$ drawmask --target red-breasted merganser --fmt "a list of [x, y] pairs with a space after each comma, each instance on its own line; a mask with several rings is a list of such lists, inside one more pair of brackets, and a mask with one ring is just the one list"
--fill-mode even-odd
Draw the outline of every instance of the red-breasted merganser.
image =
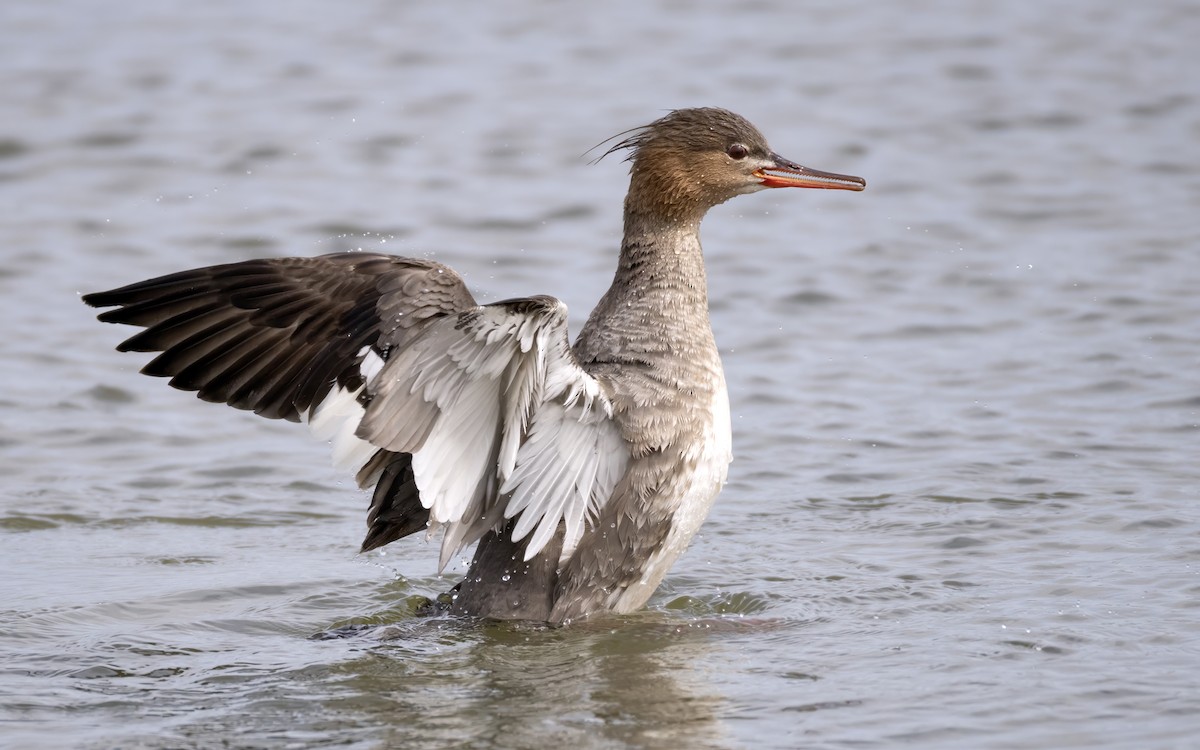
[[452, 614], [563, 623], [603, 612], [627, 613], [642, 607], [700, 527], [724, 482], [732, 456], [730, 415], [725, 380], [710, 324], [699, 226], [708, 209], [735, 196], [783, 186], [862, 191], [864, 179], [808, 169], [777, 155], [749, 121], [721, 108], [680, 109], [627, 134], [605, 154], [627, 149], [632, 166], [619, 261], [613, 282], [571, 347], [564, 303], [545, 295], [478, 305], [457, 272], [436, 262], [363, 252], [252, 260], [182, 272], [83, 297], [93, 307], [114, 307], [98, 319], [147, 328], [118, 346], [121, 351], [163, 352], [141, 372], [169, 378], [172, 386], [267, 417], [307, 422], [318, 437], [332, 441], [335, 463], [354, 471], [360, 487], [374, 486], [363, 552], [416, 532], [443, 529], [440, 568], [467, 545], [478, 542], [470, 569], [452, 596]]

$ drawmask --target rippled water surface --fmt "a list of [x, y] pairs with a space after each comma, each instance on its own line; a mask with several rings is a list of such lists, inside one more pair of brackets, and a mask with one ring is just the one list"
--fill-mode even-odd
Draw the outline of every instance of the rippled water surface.
[[[1195, 3], [986, 2], [516, 3], [186, 3], [10, 0], [0, 10], [0, 475], [0, 745], [23, 748], [208, 747], [1187, 748], [1200, 732], [1200, 108], [1194, 77], [1200, 13]], [[418, 540], [357, 557], [366, 501], [300, 428], [209, 405], [135, 373], [146, 358], [112, 351], [128, 331], [99, 324], [77, 295], [196, 265], [360, 247], [435, 258], [458, 267], [481, 299], [553, 292], [570, 305], [576, 330], [612, 276], [626, 165], [581, 155], [599, 140], [679, 106], [724, 105], [753, 119], [782, 154], [815, 167], [865, 175], [867, 192], [770, 191], [718, 207], [704, 224], [714, 322], [729, 376], [737, 456], [728, 486], [704, 529], [644, 612], [555, 631], [416, 617], [419, 599], [449, 588], [464, 565], [437, 577], [434, 549]]]

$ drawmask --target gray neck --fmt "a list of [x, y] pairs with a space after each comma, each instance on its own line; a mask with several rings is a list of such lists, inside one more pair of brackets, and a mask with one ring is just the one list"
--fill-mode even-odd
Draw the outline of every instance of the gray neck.
[[699, 222], [691, 223], [666, 222], [628, 212], [625, 219], [625, 230], [617, 270], [610, 293], [620, 293], [624, 302], [649, 297], [668, 303], [664, 311], [676, 314], [703, 314], [707, 322], [707, 281], [699, 235]]
[[667, 221], [626, 208], [625, 231], [617, 270], [612, 284], [590, 317], [576, 344], [576, 351], [586, 360], [608, 360], [617, 350], [629, 348], [629, 342], [643, 342], [653, 349], [683, 340], [713, 347], [708, 311], [707, 282], [699, 236], [699, 219], [693, 222]]

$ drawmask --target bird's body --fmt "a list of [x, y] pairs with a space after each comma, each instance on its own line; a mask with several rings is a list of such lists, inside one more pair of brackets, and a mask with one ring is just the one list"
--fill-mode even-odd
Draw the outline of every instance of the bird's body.
[[632, 150], [631, 184], [625, 207], [625, 231], [616, 276], [573, 346], [568, 345], [565, 305], [551, 297], [529, 297], [479, 306], [455, 272], [434, 262], [363, 253], [250, 261], [188, 271], [85, 297], [94, 306], [118, 306], [100, 319], [147, 327], [119, 348], [163, 352], [143, 372], [172, 377], [172, 385], [270, 417], [308, 421], [316, 435], [332, 441], [336, 462], [355, 471], [361, 487], [374, 485], [364, 551], [418, 531], [443, 529], [442, 564], [463, 547], [479, 541], [471, 567], [454, 594], [451, 611], [465, 615], [562, 623], [601, 612], [629, 612], [642, 607], [703, 522], [725, 479], [731, 456], [729, 401], [711, 327], [699, 225], [708, 208], [738, 194], [785, 186], [863, 189], [862, 179], [807, 170], [772, 153], [754, 126], [724, 109], [676, 110], [613, 146]]

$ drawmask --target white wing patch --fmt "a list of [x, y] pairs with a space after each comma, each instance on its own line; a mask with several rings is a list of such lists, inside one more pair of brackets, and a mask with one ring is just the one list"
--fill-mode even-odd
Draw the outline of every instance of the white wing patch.
[[364, 346], [358, 353], [363, 358], [359, 366], [360, 374], [366, 382], [373, 381], [385, 365], [385, 361], [371, 346]]
[[[353, 391], [343, 388], [335, 388], [318, 404], [314, 406], [308, 416], [308, 423], [311, 433], [319, 440], [331, 442], [334, 468], [356, 474], [377, 451], [378, 447], [356, 436], [357, 430], [365, 414], [365, 408], [357, 401], [365, 385]], [[376, 351], [369, 346], [364, 346], [357, 354], [362, 357], [359, 367], [360, 374], [368, 384], [379, 374], [385, 363]]]
[[567, 343], [566, 308], [560, 301], [546, 299], [493, 304], [431, 321], [423, 332], [386, 361], [368, 347], [359, 366], [370, 401], [365, 410], [358, 400], [363, 390], [334, 389], [313, 411], [309, 426], [319, 438], [331, 440], [337, 464], [357, 470], [379, 449], [413, 454], [412, 466], [422, 505], [430, 510], [431, 530], [445, 524], [440, 568], [458, 551], [509, 519], [516, 518], [514, 540], [528, 539], [524, 559], [532, 559], [563, 529], [562, 562], [569, 557], [626, 469], [630, 454], [612, 418], [612, 407], [600, 384], [577, 365]]

